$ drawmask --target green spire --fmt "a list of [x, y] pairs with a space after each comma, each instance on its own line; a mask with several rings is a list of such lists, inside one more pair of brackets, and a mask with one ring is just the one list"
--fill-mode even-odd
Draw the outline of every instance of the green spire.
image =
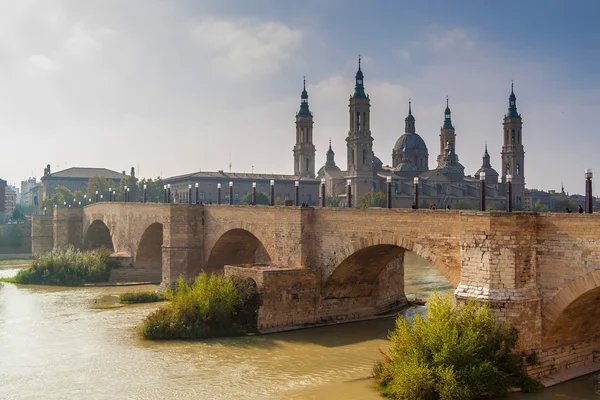
[[520, 116], [517, 111], [516, 104], [516, 97], [514, 93], [514, 83], [511, 82], [511, 93], [509, 99], [509, 105], [507, 117], [520, 117]]
[[308, 95], [306, 89], [306, 81], [304, 77], [304, 83], [303, 90], [301, 96], [301, 101], [300, 110], [298, 114], [299, 115], [311, 115], [309, 108], [308, 101]]
[[359, 54], [358, 63], [358, 70], [355, 77], [356, 79], [356, 83], [355, 87], [354, 98], [365, 98], [367, 97], [364, 90], [364, 76], [361, 70], [361, 59]]
[[445, 111], [445, 118], [443, 126], [442, 130], [443, 129], [454, 129], [451, 119], [451, 113], [448, 102], [448, 95], [447, 97], [447, 105]]

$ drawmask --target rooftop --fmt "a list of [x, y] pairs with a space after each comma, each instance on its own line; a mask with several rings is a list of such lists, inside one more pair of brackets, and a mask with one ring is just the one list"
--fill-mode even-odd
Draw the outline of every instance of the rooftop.
[[301, 181], [318, 182], [318, 180], [309, 178], [292, 175], [278, 174], [268, 174], [248, 173], [226, 172], [222, 171], [212, 172], [201, 172], [203, 171], [175, 176], [163, 179], [165, 183], [171, 183], [177, 181], [184, 180], [208, 178], [228, 180], [234, 180], [238, 179], [249, 180], [267, 180], [290, 181]]
[[128, 176], [121, 173], [104, 168], [71, 167], [67, 169], [53, 173], [52, 173], [41, 178], [44, 180], [50, 178], [71, 178], [88, 179], [95, 176], [101, 176], [107, 179], [122, 179]]

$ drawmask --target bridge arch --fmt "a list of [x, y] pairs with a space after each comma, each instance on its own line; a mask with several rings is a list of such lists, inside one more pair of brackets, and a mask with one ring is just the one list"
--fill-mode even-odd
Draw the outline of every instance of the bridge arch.
[[600, 270], [595, 270], [572, 281], [557, 293], [542, 309], [542, 348], [548, 348], [589, 339], [600, 334], [600, 297]]
[[245, 229], [239, 228], [234, 228], [228, 230], [219, 236], [215, 243], [208, 254], [205, 271], [207, 273], [222, 273], [224, 265], [246, 264], [257, 263], [255, 264], [270, 263], [272, 259], [269, 253], [261, 240], [256, 235]]
[[[381, 270], [393, 259], [406, 251], [410, 251], [423, 258], [440, 271], [445, 278], [449, 281], [452, 286], [456, 288], [460, 282], [460, 259], [453, 260], [448, 254], [438, 255], [431, 247], [427, 247], [406, 238], [394, 235], [386, 235], [384, 234], [371, 236], [351, 243], [342, 248], [338, 253], [333, 261], [332, 267], [324, 276], [324, 284], [327, 285], [327, 282], [335, 275], [340, 275], [339, 268], [350, 267], [354, 257], [369, 261], [373, 271]], [[372, 257], [381, 257], [380, 261], [373, 260]], [[447, 253], [450, 249], [443, 247], [444, 253]], [[460, 252], [457, 247], [456, 254], [459, 258]]]
[[112, 253], [115, 253], [115, 248], [112, 233], [104, 221], [97, 219], [92, 222], [87, 228], [84, 235], [83, 248], [85, 250], [93, 250], [97, 248], [103, 247], [107, 249]]
[[149, 225], [144, 231], [138, 244], [135, 256], [135, 267], [154, 269], [162, 271], [162, 255], [163, 233], [163, 224], [156, 222]]

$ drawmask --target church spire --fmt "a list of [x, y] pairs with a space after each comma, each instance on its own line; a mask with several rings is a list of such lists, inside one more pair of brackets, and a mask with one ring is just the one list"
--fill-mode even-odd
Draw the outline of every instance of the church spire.
[[487, 147], [487, 143], [486, 141], [484, 154], [482, 158], [483, 160], [482, 165], [482, 169], [491, 168], [490, 156], [489, 155]]
[[352, 97], [357, 98], [365, 98], [367, 97], [364, 90], [364, 76], [361, 70], [361, 58], [359, 54], [358, 63], [358, 70], [355, 77], [356, 81], [354, 96]]
[[447, 97], [447, 105], [445, 111], [445, 117], [443, 127], [442, 129], [454, 129], [451, 119], [451, 111], [449, 107], [449, 103], [448, 96]]
[[298, 114], [299, 115], [311, 115], [309, 108], [308, 101], [308, 95], [306, 89], [306, 80], [304, 77], [303, 86], [303, 90], [301, 94], [301, 101], [300, 110]]
[[507, 117], [520, 117], [517, 111], [516, 102], [516, 97], [514, 93], [514, 84], [515, 83], [511, 82], [511, 93], [509, 97], [509, 105]]
[[409, 97], [409, 108], [408, 115], [405, 119], [405, 133], [414, 133], [416, 132], [415, 127], [415, 119], [413, 115], [412, 114], [411, 100]]
[[329, 148], [326, 154], [327, 157], [326, 162], [326, 166], [335, 166], [335, 163], [334, 158], [335, 154], [333, 150], [332, 151], [331, 139], [330, 137], [329, 142]]

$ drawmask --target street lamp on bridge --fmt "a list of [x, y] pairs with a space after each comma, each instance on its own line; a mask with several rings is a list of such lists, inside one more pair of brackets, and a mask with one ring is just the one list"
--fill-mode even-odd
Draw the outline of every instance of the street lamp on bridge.
[[481, 172], [480, 173], [480, 211], [485, 211], [486, 207], [485, 190], [485, 172], [483, 171]]
[[586, 212], [588, 213], [592, 213], [593, 211], [592, 196], [592, 179], [593, 175], [592, 173], [592, 169], [586, 169], [585, 173], [586, 183], [586, 201], [585, 199], [586, 207]]
[[414, 177], [413, 180], [413, 209], [419, 209], [419, 177]]
[[351, 185], [352, 183], [350, 179], [348, 179], [347, 182], [347, 202], [348, 208], [352, 208], [352, 189]]
[[506, 175], [507, 189], [507, 210], [508, 212], [512, 212], [512, 177], [511, 173]]
[[324, 207], [326, 206], [326, 196], [325, 198], [326, 193], [325, 188], [326, 180], [327, 179], [323, 178], [321, 180], [321, 206]]
[[217, 204], [221, 205], [221, 183], [218, 183], [217, 186]]
[[256, 182], [253, 182], [252, 185], [252, 205], [256, 205]]
[[233, 182], [231, 181], [229, 181], [229, 204], [232, 205], [233, 205]]
[[386, 180], [387, 184], [387, 207], [388, 209], [392, 208], [392, 178], [391, 176], [387, 176]]
[[295, 206], [299, 206], [299, 181], [295, 181]]
[[274, 180], [270, 180], [271, 195], [270, 204], [272, 206], [274, 206], [275, 202], [275, 182]]

